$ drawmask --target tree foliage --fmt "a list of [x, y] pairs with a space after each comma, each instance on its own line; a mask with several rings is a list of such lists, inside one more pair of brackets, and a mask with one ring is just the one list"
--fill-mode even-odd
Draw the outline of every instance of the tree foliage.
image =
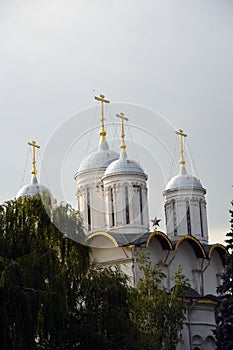
[[76, 287], [80, 282], [82, 276], [87, 270], [89, 261], [87, 248], [69, 239], [68, 236], [82, 235], [80, 228], [80, 219], [76, 212], [68, 206], [54, 206], [52, 214], [67, 224], [67, 238], [62, 234], [51, 221], [40, 198], [33, 197], [4, 203], [0, 208], [0, 283], [1, 333], [2, 349], [34, 349], [37, 345], [51, 341], [63, 327], [68, 310], [75, 308], [76, 303], [75, 296]]
[[166, 276], [159, 263], [155, 266], [153, 266], [149, 257], [149, 256], [141, 255], [141, 268], [142, 276], [139, 281], [137, 290], [135, 292], [135, 297], [133, 318], [141, 331], [142, 337], [143, 349], [154, 350], [154, 349], [167, 350], [171, 350], [175, 349], [179, 339], [179, 334], [183, 326], [183, 322], [185, 318], [185, 304], [183, 299], [186, 288], [189, 287], [189, 283], [182, 273], [180, 267], [173, 277], [174, 282], [174, 286], [170, 292], [168, 293], [163, 283]]
[[221, 277], [222, 277], [222, 281], [220, 285], [217, 290], [221, 297], [220, 312], [217, 318], [217, 327], [215, 333], [214, 331], [217, 341], [217, 350], [233, 350], [233, 339], [232, 335], [233, 333], [233, 211], [230, 209], [231, 219], [230, 221], [231, 225], [231, 229], [229, 233], [227, 233], [226, 246], [228, 252], [225, 256], [225, 270]]
[[[47, 206], [46, 211], [40, 197], [32, 197], [6, 202], [0, 208], [0, 337], [2, 350], [65, 349], [91, 349], [112, 350], [125, 349], [140, 350], [136, 345], [137, 334], [130, 316], [128, 304], [131, 289], [128, 284], [126, 276], [118, 269], [103, 269], [95, 267], [89, 265], [89, 248], [76, 242], [82, 242], [84, 238], [79, 215], [68, 205]], [[55, 221], [65, 234], [61, 233], [53, 223]], [[46, 214], [50, 209], [50, 217]]]
[[[152, 266], [149, 258], [142, 258], [141, 265], [142, 275], [137, 288], [130, 286], [126, 275], [117, 267], [105, 268], [89, 265], [89, 248], [79, 243], [85, 239], [79, 214], [67, 204], [51, 206], [49, 197], [46, 203], [39, 197], [29, 197], [3, 203], [0, 207], [0, 337], [2, 350], [65, 350], [69, 349], [90, 350], [132, 350], [175, 349], [184, 316], [184, 309], [182, 295], [186, 281], [179, 270], [174, 278], [175, 286], [169, 295], [163, 285], [164, 274], [161, 269]], [[57, 226], [63, 230], [58, 230]]]

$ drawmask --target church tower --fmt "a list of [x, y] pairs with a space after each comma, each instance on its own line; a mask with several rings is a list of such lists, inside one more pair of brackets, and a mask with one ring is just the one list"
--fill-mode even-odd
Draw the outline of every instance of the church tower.
[[149, 228], [148, 213], [147, 190], [147, 176], [139, 164], [135, 161], [128, 158], [126, 151], [124, 122], [128, 120], [123, 113], [115, 115], [121, 119], [121, 149], [120, 158], [112, 162], [107, 168], [102, 179], [105, 193], [105, 203], [107, 228], [108, 232], [117, 232], [123, 234], [141, 234], [147, 232]]
[[176, 239], [184, 235], [191, 235], [198, 239], [202, 243], [208, 243], [208, 236], [207, 217], [205, 196], [206, 192], [201, 183], [197, 178], [187, 173], [184, 156], [183, 138], [187, 136], [181, 129], [175, 133], [180, 136], [180, 169], [179, 174], [174, 177], [169, 181], [163, 194], [165, 199], [165, 209], [166, 227], [168, 236], [173, 239]]
[[99, 97], [95, 96], [95, 99], [101, 103], [101, 118], [100, 141], [97, 149], [89, 154], [80, 164], [78, 171], [75, 175], [75, 180], [77, 184], [77, 193], [76, 193], [78, 205], [78, 209], [82, 215], [83, 219], [84, 229], [87, 234], [99, 230], [106, 230], [105, 206], [103, 185], [101, 180], [108, 165], [113, 161], [119, 158], [119, 153], [110, 150], [106, 137], [106, 132], [104, 122], [105, 121], [104, 114], [104, 103], [109, 103], [110, 101], [106, 99], [104, 95], [100, 95]]

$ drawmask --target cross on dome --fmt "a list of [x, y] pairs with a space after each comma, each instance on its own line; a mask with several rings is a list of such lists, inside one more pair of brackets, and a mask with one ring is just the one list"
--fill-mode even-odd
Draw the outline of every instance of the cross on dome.
[[40, 146], [36, 144], [36, 141], [32, 141], [27, 143], [31, 146], [32, 146], [32, 169], [31, 173], [33, 178], [36, 178], [37, 171], [36, 168], [36, 160], [35, 149], [38, 148], [39, 150]]
[[101, 106], [101, 127], [100, 132], [101, 140], [102, 142], [106, 142], [106, 132], [104, 124], [104, 119], [105, 121], [104, 114], [104, 103], [110, 103], [110, 101], [106, 99], [104, 95], [100, 94], [100, 96], [95, 96], [94, 99], [100, 102]]
[[179, 129], [179, 131], [176, 131], [176, 134], [180, 136], [180, 161], [179, 161], [182, 168], [185, 168], [184, 151], [183, 144], [183, 137], [187, 137], [187, 134], [184, 133], [182, 129]]
[[130, 120], [126, 117], [125, 117], [124, 113], [121, 112], [120, 114], [116, 114], [117, 117], [121, 119], [121, 147], [120, 145], [122, 152], [122, 154], [126, 154], [126, 150], [125, 137], [124, 122]]

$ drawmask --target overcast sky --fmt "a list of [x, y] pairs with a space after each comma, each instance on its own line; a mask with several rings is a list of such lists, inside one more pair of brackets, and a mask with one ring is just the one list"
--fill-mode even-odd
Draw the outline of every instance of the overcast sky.
[[[0, 202], [14, 198], [21, 185], [30, 181], [30, 163], [25, 166], [28, 150], [27, 142], [34, 139], [41, 145], [41, 156], [53, 153], [52, 168], [45, 162], [47, 175], [43, 179], [56, 195], [58, 181], [62, 185], [64, 198], [75, 205], [75, 186], [73, 178], [81, 160], [98, 140], [98, 111], [92, 95], [103, 93], [114, 103], [108, 106], [109, 123], [113, 122], [115, 112], [127, 112], [130, 118], [129, 145], [128, 155], [140, 161], [149, 177], [150, 203], [150, 216], [159, 215], [163, 204], [162, 193], [169, 179], [176, 136], [174, 130], [181, 128], [187, 132], [190, 155], [187, 148], [187, 158], [194, 161], [188, 170], [196, 171], [207, 193], [210, 242], [223, 242], [229, 227], [229, 215], [230, 203], [233, 198], [233, 165], [232, 158], [233, 140], [232, 133], [233, 127], [233, 2], [229, 0], [149, 0], [145, 1], [79, 0], [51, 0], [29, 1], [0, 0], [0, 55], [1, 175]], [[109, 124], [109, 137], [116, 139]], [[83, 136], [87, 128], [93, 128], [92, 132]], [[179, 156], [178, 152], [174, 160], [178, 164]], [[56, 159], [58, 164], [62, 164], [62, 172], [56, 164]], [[173, 176], [177, 171], [173, 165]], [[143, 157], [145, 147], [147, 151]]]

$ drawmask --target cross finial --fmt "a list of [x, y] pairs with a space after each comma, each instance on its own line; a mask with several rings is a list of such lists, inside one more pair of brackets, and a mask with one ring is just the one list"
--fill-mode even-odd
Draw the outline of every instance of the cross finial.
[[124, 113], [119, 113], [121, 114], [116, 114], [117, 117], [121, 119], [121, 147], [120, 145], [122, 152], [122, 153], [126, 153], [125, 135], [124, 126], [124, 121], [128, 121], [129, 119], [126, 117], [125, 117]]
[[181, 167], [183, 167], [184, 169], [185, 165], [184, 154], [183, 141], [183, 137], [187, 137], [187, 134], [184, 133], [182, 129], [179, 129], [179, 131], [176, 131], [176, 134], [180, 136], [180, 163]]
[[110, 103], [110, 101], [106, 99], [104, 95], [100, 94], [99, 98], [98, 96], [95, 96], [94, 98], [95, 100], [100, 101], [101, 105], [101, 127], [100, 131], [101, 141], [105, 142], [106, 140], [106, 133], [104, 125], [104, 119], [105, 121], [104, 114], [104, 103]]
[[39, 150], [40, 146], [36, 144], [36, 141], [32, 141], [27, 143], [31, 146], [32, 146], [32, 169], [31, 173], [34, 179], [35, 178], [36, 178], [37, 171], [36, 168], [36, 163], [35, 148], [38, 148]]

